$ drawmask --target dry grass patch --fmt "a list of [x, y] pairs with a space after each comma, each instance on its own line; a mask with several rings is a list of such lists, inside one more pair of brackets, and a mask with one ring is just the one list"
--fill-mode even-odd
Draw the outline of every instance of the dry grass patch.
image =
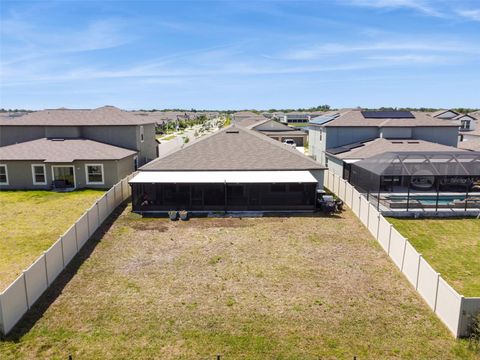
[[126, 210], [104, 237], [61, 294], [29, 332], [16, 342], [12, 340], [0, 344], [0, 352], [7, 358], [65, 358], [71, 353], [75, 359], [133, 358], [138, 359], [210, 359], [221, 353], [224, 359], [321, 359], [352, 358], [355, 354], [361, 359], [398, 358], [425, 359], [473, 359], [464, 342], [455, 340], [414, 291], [351, 212], [346, 212], [337, 218], [308, 217], [235, 219], [192, 219], [187, 222], [174, 222], [164, 219], [142, 219]]

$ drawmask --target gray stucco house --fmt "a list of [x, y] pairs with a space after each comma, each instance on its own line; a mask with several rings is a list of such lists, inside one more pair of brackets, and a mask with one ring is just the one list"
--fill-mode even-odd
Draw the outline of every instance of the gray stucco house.
[[358, 143], [378, 138], [393, 139], [412, 139], [421, 140], [453, 147], [457, 147], [458, 139], [459, 125], [455, 122], [438, 119], [424, 112], [394, 111], [363, 111], [355, 108], [355, 110], [333, 111], [312, 119], [309, 124], [309, 154], [322, 164], [327, 166], [327, 150], [344, 146], [351, 147]]
[[141, 166], [157, 157], [157, 145], [155, 139], [155, 123], [150, 119], [109, 106], [96, 109], [90, 110], [70, 110], [64, 109], [39, 111], [17, 117], [0, 119], [0, 189], [46, 189], [54, 187], [61, 187], [72, 189], [88, 187], [95, 188], [108, 188]]

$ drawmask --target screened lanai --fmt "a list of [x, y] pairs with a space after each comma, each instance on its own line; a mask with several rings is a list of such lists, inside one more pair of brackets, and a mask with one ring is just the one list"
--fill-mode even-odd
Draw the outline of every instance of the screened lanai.
[[466, 210], [480, 208], [480, 152], [460, 151], [456, 152], [391, 152], [380, 154], [352, 164], [348, 180], [354, 186], [381, 210], [424, 210], [437, 211], [443, 209], [449, 209]]

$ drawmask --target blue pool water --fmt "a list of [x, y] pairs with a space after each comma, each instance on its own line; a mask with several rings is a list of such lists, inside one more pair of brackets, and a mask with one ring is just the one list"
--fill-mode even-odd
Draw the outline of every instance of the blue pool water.
[[[421, 204], [426, 205], [435, 205], [437, 200], [436, 195], [411, 195], [409, 200], [418, 200]], [[438, 205], [447, 205], [454, 202], [456, 199], [461, 201], [465, 199], [465, 196], [460, 195], [456, 196], [446, 195], [440, 195], [438, 201]], [[408, 196], [401, 195], [391, 195], [387, 198], [392, 201], [406, 201]]]

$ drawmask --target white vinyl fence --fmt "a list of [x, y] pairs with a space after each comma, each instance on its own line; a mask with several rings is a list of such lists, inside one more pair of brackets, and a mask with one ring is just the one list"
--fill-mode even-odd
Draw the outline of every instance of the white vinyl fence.
[[441, 277], [415, 249], [406, 238], [401, 235], [376, 209], [373, 205], [348, 182], [329, 170], [325, 177], [325, 187], [337, 195], [348, 206], [368, 229], [391, 259], [429, 306], [456, 337], [464, 337], [468, 336], [473, 317], [480, 312], [480, 298], [466, 298], [459, 294]]
[[0, 294], [0, 332], [7, 335], [16, 324], [34, 304], [37, 300], [70, 262], [97, 229], [116, 208], [131, 195], [131, 189], [127, 182], [132, 178], [132, 174], [118, 183], [107, 192], [89, 209], [46, 251], [27, 269]]

